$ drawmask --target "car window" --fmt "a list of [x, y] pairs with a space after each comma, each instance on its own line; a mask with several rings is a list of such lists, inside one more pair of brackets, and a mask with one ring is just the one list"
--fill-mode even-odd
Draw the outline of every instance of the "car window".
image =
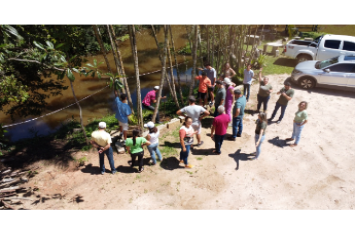
[[329, 67], [330, 71], [333, 72], [344, 72], [349, 73], [353, 71], [355, 64], [339, 64]]
[[[322, 69], [326, 67], [335, 63], [338, 63], [338, 57], [334, 57], [334, 58], [329, 59], [317, 62], [318, 63], [320, 64], [316, 64], [316, 68], [318, 69]], [[318, 65], [319, 67], [319, 68], [317, 67]]]
[[343, 50], [350, 51], [355, 51], [355, 43], [353, 42], [344, 41], [344, 43]]
[[324, 44], [324, 47], [327, 48], [335, 49], [339, 49], [339, 48], [341, 41], [339, 40], [326, 40]]

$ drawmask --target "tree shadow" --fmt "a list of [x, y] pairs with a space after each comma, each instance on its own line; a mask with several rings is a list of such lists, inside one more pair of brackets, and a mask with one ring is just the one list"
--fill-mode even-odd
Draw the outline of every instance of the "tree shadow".
[[290, 67], [294, 67], [298, 64], [297, 59], [285, 58], [277, 58], [279, 59], [275, 60], [273, 64], [276, 65]]
[[171, 157], [163, 159], [163, 161], [161, 161], [160, 166], [161, 167], [166, 170], [168, 170], [172, 171], [172, 170], [184, 168], [184, 167], [179, 165], [180, 163], [179, 159], [178, 159], [175, 157]]
[[287, 146], [289, 146], [284, 139], [280, 139], [277, 135], [277, 137], [272, 138], [274, 139], [269, 139], [268, 142], [272, 144], [281, 148], [283, 148]]
[[241, 149], [239, 149], [234, 153], [232, 153], [228, 155], [230, 157], [234, 159], [236, 163], [236, 170], [239, 170], [239, 161], [246, 161], [250, 160], [250, 158], [252, 155], [244, 153], [241, 153]]

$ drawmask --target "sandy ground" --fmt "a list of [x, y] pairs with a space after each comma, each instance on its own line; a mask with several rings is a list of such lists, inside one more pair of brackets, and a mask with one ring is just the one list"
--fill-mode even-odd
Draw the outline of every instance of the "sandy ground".
[[[350, 92], [318, 89], [307, 91], [296, 88], [294, 97], [287, 108], [285, 116], [281, 124], [272, 124], [268, 126], [260, 160], [248, 161], [248, 154], [255, 151], [254, 136], [256, 115], [245, 114], [243, 135], [234, 142], [225, 139], [220, 156], [208, 155], [214, 147], [214, 142], [209, 138], [210, 129], [204, 127], [202, 134], [205, 144], [194, 150], [194, 154], [190, 155], [189, 162], [196, 166], [192, 169], [179, 168], [177, 158], [171, 157], [156, 166], [145, 166], [146, 171], [140, 174], [130, 172], [127, 162], [130, 156], [115, 154], [115, 165], [120, 166], [116, 175], [109, 174], [110, 170], [106, 160], [107, 174], [99, 176], [98, 157], [95, 152], [87, 154], [88, 161], [85, 166], [73, 172], [66, 172], [53, 166], [43, 166], [36, 177], [32, 178], [27, 185], [39, 187], [39, 191], [31, 197], [34, 201], [26, 201], [23, 207], [29, 209], [353, 209], [355, 204], [354, 198], [355, 148], [351, 145], [355, 139], [355, 125], [354, 116], [355, 94]], [[309, 122], [305, 127], [298, 148], [290, 148], [283, 139], [290, 137], [292, 130], [292, 122], [298, 103], [303, 100], [309, 102]], [[269, 75], [274, 90], [280, 89], [287, 75]], [[258, 83], [251, 88], [252, 95], [246, 110], [255, 110]], [[274, 107], [278, 97], [274, 92], [269, 102], [269, 117]], [[79, 158], [86, 154], [80, 152], [74, 157]], [[229, 127], [228, 134], [233, 131]], [[174, 144], [178, 151], [178, 144]], [[235, 169], [239, 163], [239, 170]], [[150, 153], [146, 152], [147, 159]]]

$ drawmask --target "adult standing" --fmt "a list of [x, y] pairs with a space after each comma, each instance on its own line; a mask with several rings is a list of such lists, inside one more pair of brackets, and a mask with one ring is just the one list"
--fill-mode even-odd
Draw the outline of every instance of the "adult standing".
[[105, 131], [106, 127], [106, 123], [101, 121], [98, 125], [98, 130], [94, 131], [91, 135], [91, 139], [90, 143], [91, 143], [93, 147], [97, 148], [99, 154], [100, 168], [102, 176], [105, 172], [104, 157], [105, 153], [107, 157], [108, 158], [111, 169], [112, 174], [116, 174], [116, 170], [114, 165], [113, 152], [111, 145], [112, 142], [110, 134]]
[[[198, 146], [200, 146], [205, 142], [201, 141], [201, 121], [202, 119], [210, 114], [206, 109], [201, 106], [195, 104], [196, 100], [194, 96], [190, 96], [189, 99], [189, 106], [187, 106], [177, 111], [177, 114], [181, 116], [187, 117], [191, 117], [192, 119], [192, 126], [193, 128], [197, 133]], [[202, 116], [200, 115], [203, 114]]]
[[261, 145], [265, 139], [265, 133], [267, 126], [267, 114], [265, 113], [261, 113], [258, 115], [258, 119], [256, 123], [255, 136], [256, 155], [255, 158], [251, 159], [252, 160], [256, 160], [259, 158], [261, 151]]
[[252, 83], [253, 79], [252, 78], [254, 77], [254, 73], [251, 69], [251, 64], [248, 64], [247, 67], [248, 68], [244, 70], [244, 77], [243, 81], [244, 91], [244, 96], [246, 96], [246, 101], [248, 102], [250, 94], [250, 87]]
[[209, 62], [206, 62], [204, 65], [205, 69], [199, 68], [199, 70], [204, 71], [206, 72], [207, 76], [210, 80], [211, 81], [211, 85], [212, 86], [208, 87], [208, 91], [211, 98], [210, 106], [212, 106], [213, 105], [215, 100], [214, 97], [214, 90], [216, 83], [216, 71], [211, 65]]
[[284, 87], [278, 92], [277, 93], [278, 95], [281, 94], [277, 102], [276, 103], [275, 108], [272, 114], [271, 118], [268, 119], [269, 122], [271, 122], [275, 116], [279, 108], [281, 107], [281, 113], [279, 118], [277, 122], [278, 125], [282, 120], [284, 116], [285, 112], [287, 106], [289, 101], [291, 100], [294, 95], [294, 91], [291, 87], [291, 85], [287, 80], [284, 84]]
[[[213, 153], [218, 155], [221, 154], [221, 148], [225, 135], [227, 131], [229, 121], [229, 117], [228, 115], [224, 113], [225, 109], [225, 107], [221, 105], [220, 105], [217, 110], [218, 110], [219, 114], [216, 118], [215, 116], [212, 126], [211, 131], [211, 138], [213, 139], [214, 136], [215, 146], [215, 150], [213, 150]], [[215, 136], [214, 134], [215, 132]]]
[[[150, 110], [154, 111], [156, 109], [150, 104], [158, 102], [157, 101], [156, 98], [156, 94], [159, 90], [160, 87], [159, 86], [155, 86], [153, 90], [149, 91], [144, 98], [142, 102], [142, 106], [147, 109]], [[157, 115], [155, 121], [157, 123], [161, 123], [159, 117], [159, 111], [157, 111]], [[167, 97], [165, 96], [163, 97], [161, 97], [161, 99], [165, 99]], [[152, 121], [154, 121], [153, 119]]]
[[226, 95], [226, 90], [222, 82], [223, 81], [217, 80], [216, 82], [217, 90], [215, 98], [215, 106], [214, 117], [217, 117], [219, 115], [218, 111], [218, 107], [220, 106], [224, 106]]
[[193, 168], [193, 165], [189, 164], [188, 163], [188, 157], [190, 150], [191, 146], [193, 143], [193, 135], [197, 132], [193, 130], [192, 123], [193, 122], [191, 117], [187, 116], [183, 125], [180, 129], [179, 132], [181, 149], [180, 156], [180, 163], [184, 163], [185, 164], [185, 168]]
[[127, 103], [127, 95], [122, 93], [120, 96], [120, 98], [118, 97], [118, 93], [116, 90], [115, 93], [116, 112], [115, 116], [119, 123], [119, 128], [122, 136], [122, 133], [125, 141], [127, 138], [127, 132], [129, 127], [128, 122], [128, 118], [132, 113], [130, 108], [128, 104]]
[[138, 169], [138, 171], [139, 173], [144, 171], [143, 162], [144, 151], [143, 148], [144, 145], [150, 145], [150, 142], [143, 137], [139, 137], [139, 133], [140, 133], [139, 129], [134, 129], [132, 132], [132, 138], [128, 138], [126, 141], [126, 147], [128, 152], [131, 156], [131, 162], [132, 160], [131, 167], [134, 167], [135, 161], [138, 156], [139, 171]]
[[146, 139], [151, 143], [147, 147], [149, 151], [154, 165], [156, 164], [156, 156], [154, 155], [157, 155], [159, 159], [159, 161], [162, 161], [162, 156], [159, 150], [159, 137], [160, 133], [158, 129], [155, 126], [153, 122], [149, 122], [146, 124], [144, 124], [144, 127], [148, 128], [149, 132], [146, 137]]
[[232, 107], [234, 100], [233, 95], [234, 97], [234, 88], [230, 79], [226, 77], [223, 82], [224, 82], [226, 86], [225, 85], [226, 90], [225, 105], [225, 110], [226, 114], [228, 114], [230, 118], [230, 122], [231, 122], [233, 118], [231, 113]]
[[259, 91], [257, 95], [258, 104], [257, 105], [257, 112], [259, 112], [262, 104], [263, 104], [263, 107], [265, 113], [267, 109], [267, 105], [270, 98], [270, 95], [272, 91], [272, 87], [269, 83], [269, 78], [267, 77], [262, 78], [262, 68], [260, 68], [259, 75], [259, 82], [260, 86], [259, 87]]
[[199, 87], [198, 91], [199, 105], [202, 106], [202, 99], [204, 102], [204, 106], [208, 105], [207, 104], [207, 100], [206, 96], [208, 87], [212, 87], [210, 79], [207, 77], [207, 73], [204, 71], [198, 76], [194, 78], [199, 81]]
[[223, 74], [222, 72], [222, 79], [226, 78], [230, 78], [230, 79], [237, 74], [236, 73], [232, 68], [231, 68], [229, 63], [228, 62], [226, 63], [225, 64], [222, 70]]
[[295, 114], [295, 116], [293, 126], [293, 130], [292, 137], [285, 140], [288, 141], [292, 141], [295, 139], [296, 139], [294, 143], [289, 146], [294, 147], [296, 147], [298, 144], [300, 140], [302, 129], [303, 131], [304, 126], [308, 121], [308, 115], [306, 110], [308, 106], [308, 104], [306, 101], [302, 101], [298, 106], [299, 109], [298, 110]]
[[239, 89], [235, 89], [234, 91], [235, 99], [236, 99], [235, 104], [233, 110], [233, 125], [232, 123], [233, 129], [233, 134], [230, 138], [229, 136], [229, 140], [236, 140], [236, 137], [241, 137], [242, 132], [243, 128], [243, 120], [245, 107], [246, 103], [246, 99], [244, 95], [242, 95], [240, 90]]

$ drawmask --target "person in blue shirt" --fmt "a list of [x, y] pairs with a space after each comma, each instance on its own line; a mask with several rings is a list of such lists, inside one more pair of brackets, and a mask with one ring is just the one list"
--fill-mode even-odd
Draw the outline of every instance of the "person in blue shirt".
[[252, 83], [253, 79], [252, 78], [254, 77], [254, 73], [251, 69], [251, 64], [248, 64], [247, 67], [248, 68], [244, 70], [244, 77], [243, 81], [244, 89], [244, 96], [246, 96], [246, 100], [248, 103], [250, 92], [250, 87]]
[[116, 114], [115, 116], [119, 123], [119, 129], [121, 133], [121, 136], [123, 132], [124, 139], [125, 141], [127, 137], [128, 125], [128, 118], [132, 113], [130, 108], [128, 104], [127, 103], [127, 95], [125, 94], [121, 94], [119, 99], [118, 94], [118, 93], [119, 92], [115, 91]]

